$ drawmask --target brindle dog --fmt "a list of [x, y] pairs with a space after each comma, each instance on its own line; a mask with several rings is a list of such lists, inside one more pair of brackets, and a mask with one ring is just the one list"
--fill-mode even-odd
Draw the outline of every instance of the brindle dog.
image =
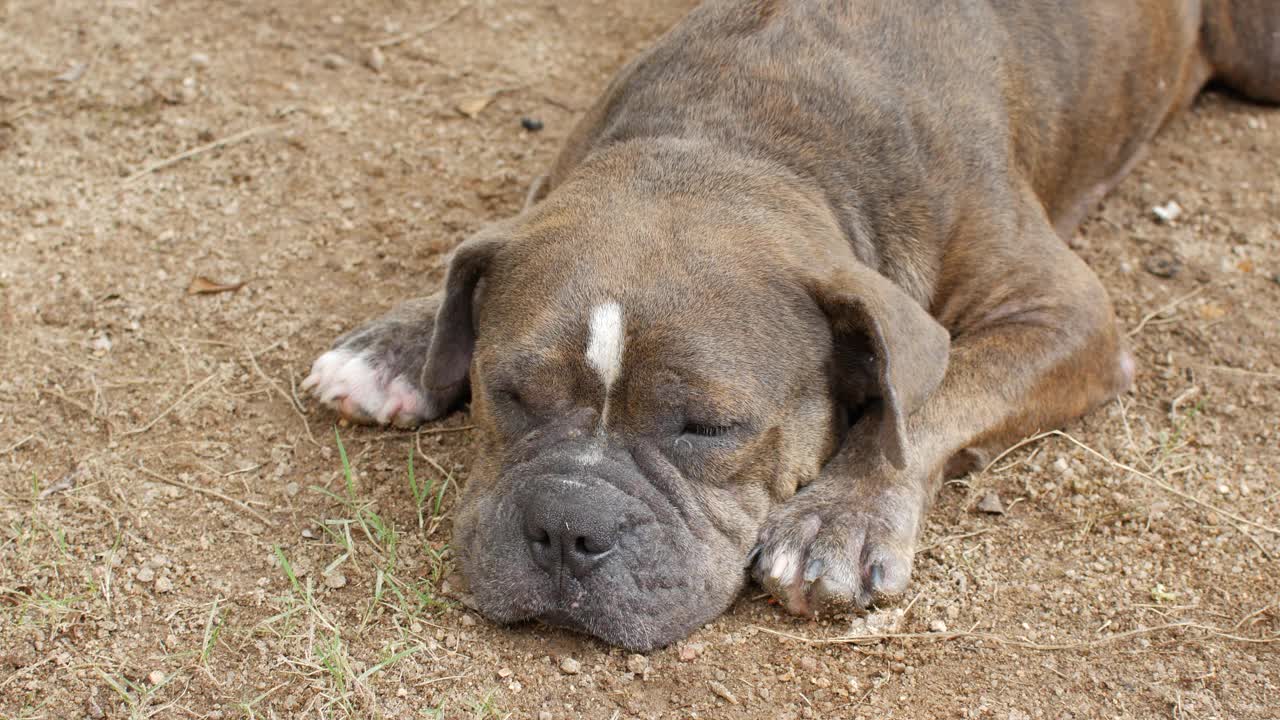
[[1157, 130], [1214, 78], [1257, 101], [1280, 102], [1280, 2], [1259, 0], [710, 0], [622, 70], [573, 132], [548, 177], [537, 183], [522, 214], [481, 231], [453, 254], [443, 292], [407, 304], [342, 338], [316, 362], [307, 387], [344, 415], [379, 423], [411, 424], [439, 417], [469, 397], [481, 447], [456, 514], [454, 543], [477, 608], [500, 623], [535, 618], [579, 629], [628, 648], [648, 649], [677, 640], [726, 609], [750, 574], [797, 614], [861, 607], [906, 588], [918, 534], [941, 477], [969, 470], [1028, 433], [1064, 424], [1128, 388], [1135, 372], [1100, 280], [1063, 242], [1095, 203], [1127, 173]]

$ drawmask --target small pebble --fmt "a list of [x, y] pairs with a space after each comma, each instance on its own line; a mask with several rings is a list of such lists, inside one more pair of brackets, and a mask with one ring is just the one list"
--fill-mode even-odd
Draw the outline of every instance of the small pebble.
[[347, 584], [347, 578], [341, 573], [335, 572], [324, 576], [324, 582], [326, 586], [332, 589], [339, 589], [343, 587]]
[[172, 591], [174, 587], [172, 581], [165, 577], [160, 577], [155, 582], [155, 590], [160, 593], [167, 593]]
[[347, 64], [347, 60], [340, 55], [334, 53], [329, 53], [322, 57], [321, 63], [325, 68], [333, 70], [339, 69], [343, 67]]
[[306, 539], [315, 539], [316, 537], [315, 533], [309, 528], [304, 528], [301, 532], [301, 536]]
[[737, 705], [739, 702], [735, 695], [722, 683], [715, 681], [709, 681], [710, 690], [717, 696], [723, 699], [733, 705]]
[[164, 679], [164, 672], [157, 670], [155, 670], [149, 673], [148, 678], [149, 683], [154, 686], [160, 684]]
[[510, 668], [505, 667], [498, 669], [497, 673], [498, 677], [505, 679], [510, 677], [513, 675], [513, 671]]
[[538, 720], [553, 720], [554, 716], [550, 711], [541, 711], [538, 715]]
[[521, 120], [521, 126], [527, 131], [534, 132], [541, 131], [544, 127], [543, 121], [539, 119], [531, 117], [523, 117]]
[[296, 482], [290, 482], [285, 485], [285, 492], [288, 497], [293, 497], [297, 495], [300, 491], [300, 485]]
[[800, 658], [799, 665], [802, 670], [809, 673], [815, 672], [817, 669], [817, 662], [815, 658], [808, 656]]
[[154, 570], [148, 566], [143, 566], [138, 572], [136, 576], [137, 581], [145, 583], [151, 583], [155, 576]]
[[936, 619], [931, 622], [929, 626], [930, 632], [939, 633], [946, 633], [948, 629], [946, 623], [940, 619]]
[[579, 673], [581, 669], [581, 663], [571, 657], [566, 657], [560, 660], [559, 666], [562, 672], [569, 675], [575, 675]]
[[1171, 200], [1162, 205], [1158, 205], [1152, 208], [1152, 212], [1159, 221], [1163, 223], [1173, 223], [1182, 215], [1183, 209], [1176, 201]]
[[461, 617], [460, 623], [465, 627], [473, 627], [476, 623], [475, 619], [472, 615], [466, 614]]
[[210, 56], [202, 52], [196, 52], [191, 55], [189, 59], [192, 65], [196, 66], [198, 68], [204, 68], [209, 66], [210, 62]]
[[376, 46], [370, 49], [365, 60], [366, 66], [375, 72], [381, 72], [385, 65], [386, 60], [383, 52]]
[[992, 514], [1003, 514], [1005, 510], [1004, 506], [998, 494], [994, 491], [989, 491], [977, 505], [977, 509], [983, 513]]
[[679, 649], [679, 660], [686, 662], [692, 661], [701, 655], [705, 649], [705, 643], [695, 642], [685, 644]]

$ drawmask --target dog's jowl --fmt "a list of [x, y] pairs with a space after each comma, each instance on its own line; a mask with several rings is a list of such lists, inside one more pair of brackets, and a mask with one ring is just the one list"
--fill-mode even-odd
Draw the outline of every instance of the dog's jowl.
[[494, 224], [456, 249], [441, 292], [405, 304], [342, 338], [316, 362], [306, 385], [326, 404], [356, 420], [406, 425], [439, 417], [469, 399], [481, 444], [456, 516], [454, 543], [475, 604], [497, 622], [542, 619], [638, 650], [669, 644], [722, 612], [751, 576], [796, 613], [815, 614], [863, 607], [904, 591], [923, 519], [941, 477], [973, 467], [1026, 434], [1065, 423], [1128, 388], [1135, 370], [1098, 277], [1063, 243], [1094, 204], [1130, 170], [1143, 145], [1212, 78], [1260, 101], [1280, 102], [1280, 5], [1268, 0], [1079, 0], [712, 0], [625, 67], [575, 129], [521, 215]]

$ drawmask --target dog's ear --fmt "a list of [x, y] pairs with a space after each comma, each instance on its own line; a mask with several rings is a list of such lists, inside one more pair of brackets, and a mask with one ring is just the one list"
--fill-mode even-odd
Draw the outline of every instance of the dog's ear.
[[476, 319], [485, 276], [489, 269], [494, 257], [505, 243], [499, 234], [491, 229], [466, 241], [455, 250], [449, 262], [442, 299], [436, 315], [433, 333], [422, 375], [424, 388], [448, 394], [460, 390], [467, 379], [476, 341]]
[[833, 355], [836, 389], [856, 383], [860, 373], [872, 396], [880, 397], [882, 406], [880, 436], [885, 455], [895, 467], [904, 467], [906, 460], [907, 418], [920, 407], [941, 383], [947, 368], [950, 343], [949, 333], [912, 297], [879, 273], [859, 263], [822, 280], [809, 283], [809, 291], [830, 322], [835, 349]]

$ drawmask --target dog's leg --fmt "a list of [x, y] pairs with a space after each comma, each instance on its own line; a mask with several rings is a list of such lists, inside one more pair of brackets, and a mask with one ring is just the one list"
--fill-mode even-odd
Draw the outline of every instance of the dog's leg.
[[1029, 434], [1063, 424], [1126, 389], [1133, 379], [1133, 359], [1122, 347], [1109, 299], [1095, 274], [1063, 244], [1028, 189], [1013, 221], [970, 221], [957, 235], [945, 263], [935, 315], [952, 333], [950, 361], [941, 385], [907, 421], [906, 454], [901, 468], [890, 463], [879, 447], [880, 437], [871, 421], [857, 424], [819, 478], [772, 512], [762, 531], [754, 565], [755, 578], [796, 613], [804, 613], [866, 605], [879, 597], [900, 593], [908, 584], [917, 537], [941, 476], [965, 456], [985, 458]]
[[302, 386], [316, 396], [322, 403], [354, 421], [410, 427], [442, 416], [456, 403], [459, 397], [445, 397], [424, 387], [422, 372], [433, 335], [436, 313], [442, 299], [438, 294], [404, 302], [385, 315], [338, 338], [330, 349], [317, 358]]
[[1206, 0], [1203, 37], [1206, 53], [1217, 77], [1234, 89], [1255, 100], [1280, 104], [1280, 4], [1273, 0]]

